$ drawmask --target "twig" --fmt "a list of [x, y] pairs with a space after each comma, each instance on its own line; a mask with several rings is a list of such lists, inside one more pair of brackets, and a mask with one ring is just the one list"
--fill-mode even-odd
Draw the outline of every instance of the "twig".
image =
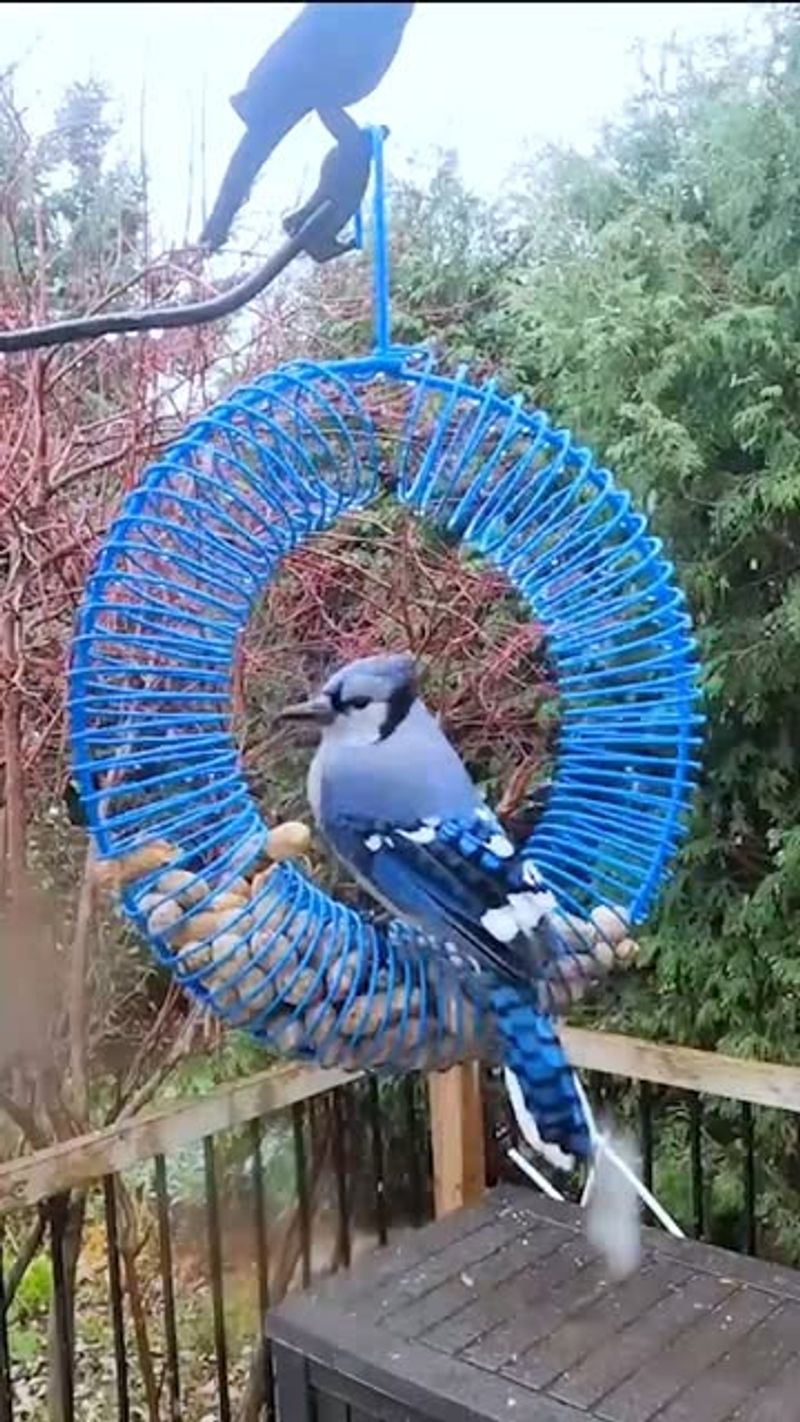
[[[22, 777], [22, 698], [17, 686], [12, 686], [5, 694], [3, 711], [6, 796], [6, 843], [9, 886], [12, 899], [20, 900], [24, 891], [26, 864], [25, 842], [26, 836], [26, 812], [25, 789]], [[9, 666], [17, 665], [20, 654], [18, 620], [9, 608], [4, 616], [2, 652]]]
[[4, 1092], [0, 1092], [0, 1108], [14, 1124], [31, 1147], [35, 1150], [43, 1149], [52, 1143], [38, 1124], [32, 1113], [19, 1105], [14, 1099]]
[[151, 1053], [171, 1015], [181, 994], [181, 989], [171, 981], [154, 1020], [142, 1040], [129, 1066], [121, 1088], [121, 1095], [123, 1100], [132, 1089], [143, 1063]]
[[139, 1248], [134, 1208], [128, 1190], [117, 1176], [114, 1182], [120, 1204], [121, 1226], [119, 1244], [125, 1267], [125, 1282], [129, 1300], [149, 1422], [159, 1422], [158, 1388], [149, 1338], [146, 1309], [144, 1305], [137, 1264], [137, 1256]]
[[163, 1083], [168, 1074], [181, 1058], [187, 1054], [195, 1028], [203, 1014], [203, 1009], [197, 1004], [191, 1010], [181, 1031], [160, 1066], [138, 1091], [133, 1094], [116, 1115], [115, 1119], [119, 1121], [130, 1118], [149, 1102]]
[[4, 1282], [4, 1313], [9, 1313], [18, 1289], [30, 1265], [37, 1254], [43, 1242], [46, 1226], [44, 1215], [40, 1212], [34, 1225], [26, 1237], [17, 1254], [13, 1264]]
[[70, 1080], [75, 1112], [82, 1121], [88, 1122], [87, 1049], [87, 1005], [89, 956], [94, 899], [93, 865], [95, 857], [90, 843], [87, 847], [79, 893], [75, 926], [71, 945], [67, 985], [67, 1007], [69, 1030], [69, 1048]]

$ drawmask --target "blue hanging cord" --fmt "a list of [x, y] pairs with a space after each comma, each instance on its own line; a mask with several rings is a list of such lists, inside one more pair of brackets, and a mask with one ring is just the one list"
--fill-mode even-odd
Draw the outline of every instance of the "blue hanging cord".
[[373, 126], [371, 130], [374, 173], [373, 206], [373, 274], [375, 349], [376, 353], [386, 353], [391, 345], [391, 311], [389, 287], [390, 275], [388, 232], [386, 217], [385, 169], [384, 160], [384, 133], [381, 128]]

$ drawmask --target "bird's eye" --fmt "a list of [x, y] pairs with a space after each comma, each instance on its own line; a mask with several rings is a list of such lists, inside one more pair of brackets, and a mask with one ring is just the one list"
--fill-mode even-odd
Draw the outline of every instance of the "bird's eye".
[[360, 696], [349, 699], [348, 706], [354, 709], [364, 709], [369, 706], [371, 702], [371, 698], [367, 696]]

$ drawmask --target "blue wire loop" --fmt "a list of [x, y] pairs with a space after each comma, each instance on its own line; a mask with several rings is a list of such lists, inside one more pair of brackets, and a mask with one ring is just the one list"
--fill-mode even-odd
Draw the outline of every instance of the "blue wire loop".
[[390, 272], [384, 154], [384, 133], [379, 127], [371, 128], [374, 184], [373, 193], [373, 243], [373, 289], [375, 336], [375, 353], [386, 353], [391, 348]]
[[[84, 594], [71, 651], [69, 706], [74, 771], [99, 855], [120, 861], [142, 854], [140, 871], [124, 887], [123, 906], [164, 966], [219, 1016], [285, 1055], [348, 1067], [401, 1068], [444, 1066], [476, 1052], [492, 1057], [495, 1035], [479, 972], [405, 924], [374, 922], [327, 895], [292, 862], [266, 867], [269, 832], [240, 772], [232, 726], [231, 685], [236, 648], [251, 613], [288, 554], [389, 488], [402, 505], [499, 568], [545, 631], [560, 685], [560, 735], [554, 789], [525, 849], [557, 904], [552, 974], [570, 958], [570, 932], [605, 907], [634, 925], [649, 914], [686, 830], [699, 763], [702, 724], [695, 639], [673, 567], [611, 474], [542, 412], [469, 381], [466, 369], [440, 375], [429, 350], [391, 347], [382, 135], [375, 129], [375, 349], [372, 355], [322, 364], [297, 360], [236, 391], [195, 422], [143, 476], [111, 528]], [[392, 409], [392, 427], [382, 428], [373, 410]], [[543, 1005], [552, 987], [543, 968]]]

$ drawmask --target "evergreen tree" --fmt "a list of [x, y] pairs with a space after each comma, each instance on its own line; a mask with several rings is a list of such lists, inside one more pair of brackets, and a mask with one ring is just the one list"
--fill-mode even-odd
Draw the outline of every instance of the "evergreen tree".
[[529, 194], [530, 222], [538, 224], [538, 246], [506, 283], [504, 344], [515, 381], [595, 447], [648, 511], [680, 568], [699, 631], [709, 725], [696, 825], [654, 936], [654, 979], [645, 979], [634, 1025], [669, 1037], [759, 1055], [789, 1055], [800, 1049], [795, 992], [798, 986], [797, 913], [800, 902], [800, 739], [796, 708], [800, 684], [800, 413], [797, 370], [800, 353], [800, 22], [795, 7], [774, 8], [769, 43], [743, 53], [718, 46], [710, 64], [679, 54], [677, 84], [650, 85], [590, 159], [555, 153], [538, 175], [548, 199], [545, 222], [537, 184]]

